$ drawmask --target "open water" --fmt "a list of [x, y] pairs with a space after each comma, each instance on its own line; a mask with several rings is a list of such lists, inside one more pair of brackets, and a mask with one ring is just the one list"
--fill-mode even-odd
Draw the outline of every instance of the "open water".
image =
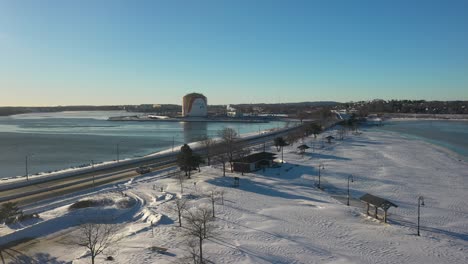
[[114, 116], [129, 115], [125, 112], [84, 111], [86, 112], [79, 112], [43, 113], [25, 114], [6, 117], [0, 117], [0, 178], [11, 176], [25, 175], [27, 158], [29, 174], [59, 170], [91, 163], [92, 159], [95, 163], [112, 160], [116, 160], [119, 152], [119, 159], [138, 157], [165, 149], [172, 148], [173, 140], [175, 145], [196, 141], [204, 136], [212, 137], [217, 135], [218, 131], [226, 127], [230, 127], [242, 134], [284, 126], [285, 122], [255, 123], [196, 122], [189, 123], [175, 122], [117, 122], [107, 121], [107, 117]]
[[454, 153], [463, 160], [468, 160], [468, 121], [442, 120], [436, 120], [432, 121], [426, 120], [417, 120], [415, 121], [388, 121], [384, 123], [384, 126], [376, 128], [381, 130], [388, 131], [397, 132], [407, 137], [427, 142], [449, 150]]

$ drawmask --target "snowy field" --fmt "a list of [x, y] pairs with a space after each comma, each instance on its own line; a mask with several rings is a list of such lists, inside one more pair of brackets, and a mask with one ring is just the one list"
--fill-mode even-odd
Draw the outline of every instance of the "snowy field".
[[[424, 142], [406, 139], [397, 134], [368, 130], [359, 135], [349, 135], [344, 140], [325, 144], [325, 148], [310, 149], [302, 156], [295, 150], [299, 143], [284, 148], [284, 164], [280, 167], [243, 175], [227, 173], [227, 177], [222, 177], [222, 170], [217, 167], [205, 167], [184, 183], [184, 195], [191, 194], [190, 207], [209, 206], [210, 200], [204, 196], [212, 190], [224, 191], [224, 206], [219, 200], [216, 204], [216, 235], [204, 243], [204, 256], [213, 263], [468, 263], [468, 166], [442, 151]], [[0, 228], [0, 234], [7, 236], [30, 229], [43, 235], [48, 233], [39, 227], [55, 220], [56, 232], [19, 245], [14, 249], [45, 263], [91, 263], [86, 250], [69, 243], [78, 234], [72, 223], [105, 215], [113, 215], [114, 221], [120, 224], [119, 239], [104, 254], [97, 257], [97, 263], [188, 263], [187, 239], [178, 225], [174, 199], [181, 194], [178, 179], [149, 174], [145, 177], [117, 185], [32, 205], [28, 211], [38, 211], [42, 219], [29, 225]], [[364, 206], [356, 198], [367, 192], [388, 199], [400, 207], [389, 209], [389, 223], [385, 224], [365, 215]], [[127, 197], [137, 200], [133, 207], [124, 210], [109, 206], [102, 210], [82, 209], [71, 212], [67, 209], [70, 204], [80, 199], [97, 197], [117, 200]], [[425, 206], [421, 208], [421, 237], [416, 236], [417, 202], [420, 195], [424, 196]], [[348, 175], [353, 175], [355, 181], [350, 184], [351, 206], [345, 206]], [[324, 164], [321, 181], [323, 190], [316, 189], [318, 164]], [[149, 250], [153, 246], [168, 248], [167, 253], [163, 254]], [[232, 187], [234, 175], [240, 178], [240, 188]], [[303, 143], [319, 146], [311, 136]], [[105, 261], [105, 256], [113, 255], [114, 262]]]

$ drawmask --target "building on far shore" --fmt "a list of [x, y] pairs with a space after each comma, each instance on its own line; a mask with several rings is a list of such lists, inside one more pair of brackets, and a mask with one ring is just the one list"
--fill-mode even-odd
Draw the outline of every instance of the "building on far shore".
[[206, 117], [207, 115], [207, 99], [203, 94], [197, 93], [191, 93], [189, 94], [188, 94], [183, 97], [182, 110], [182, 115], [185, 117]]
[[239, 110], [234, 108], [229, 105], [228, 105], [226, 109], [227, 112], [226, 113], [228, 117], [243, 117], [243, 113]]

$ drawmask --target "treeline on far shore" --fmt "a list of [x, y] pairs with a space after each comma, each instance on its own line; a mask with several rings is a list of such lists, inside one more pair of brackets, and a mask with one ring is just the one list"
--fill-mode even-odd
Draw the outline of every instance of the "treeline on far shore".
[[123, 110], [123, 106], [55, 106], [53, 107], [0, 107], [0, 116], [8, 116], [10, 115], [21, 114], [39, 112], [52, 112], [75, 111], [106, 111], [119, 110]]
[[363, 101], [346, 103], [340, 104], [335, 107], [337, 109], [352, 109], [357, 112], [359, 116], [367, 116], [368, 114], [377, 113], [387, 114], [391, 113], [400, 114], [419, 114], [438, 115], [442, 114], [457, 115], [468, 114], [468, 101], [456, 100], [458, 101], [436, 101], [414, 100], [385, 100], [378, 99], [370, 101]]

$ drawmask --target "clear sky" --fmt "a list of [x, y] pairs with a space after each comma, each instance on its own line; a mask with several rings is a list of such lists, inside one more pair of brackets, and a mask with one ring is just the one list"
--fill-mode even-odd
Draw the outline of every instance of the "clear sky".
[[181, 97], [187, 92], [200, 92], [206, 94], [209, 104], [247, 103], [264, 102], [268, 103], [331, 100], [344, 102], [379, 98], [388, 99], [468, 100], [468, 0], [415, 1], [305, 0], [260, 1], [248, 0], [221, 1], [187, 0], [148, 1], [90, 0], [69, 1], [65, 0], [0, 0], [0, 106], [27, 105], [65, 105], [165, 103], [181, 103]]

